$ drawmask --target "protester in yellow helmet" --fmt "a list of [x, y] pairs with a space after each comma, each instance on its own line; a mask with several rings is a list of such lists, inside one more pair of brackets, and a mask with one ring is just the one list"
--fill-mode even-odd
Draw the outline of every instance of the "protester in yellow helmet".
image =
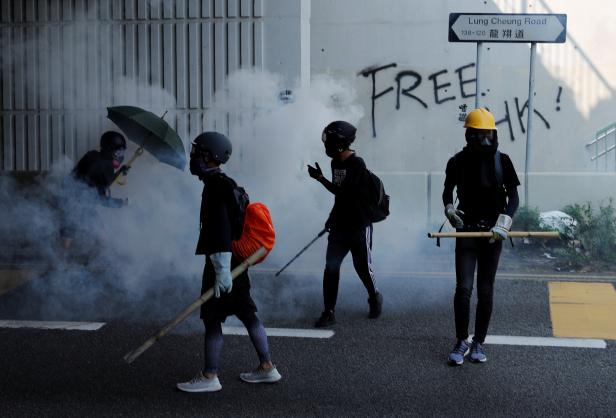
[[[520, 184], [512, 162], [508, 155], [498, 151], [498, 139], [494, 117], [487, 109], [479, 108], [470, 112], [466, 118], [464, 126], [467, 145], [447, 162], [444, 190], [442, 197], [447, 219], [459, 231], [492, 231], [492, 238], [457, 238], [455, 254], [456, 274], [456, 287], [454, 301], [455, 324], [457, 341], [448, 358], [448, 363], [455, 366], [463, 364], [465, 356], [470, 353], [471, 362], [484, 363], [487, 359], [483, 345], [487, 332], [492, 311], [494, 282], [502, 246], [502, 241], [507, 238], [512, 222], [512, 218], [519, 205], [517, 188]], [[467, 342], [470, 311], [470, 304], [475, 272], [477, 265], [477, 306], [475, 322], [475, 332], [471, 343]], [[453, 191], [455, 187], [459, 202], [458, 207], [454, 207]]]

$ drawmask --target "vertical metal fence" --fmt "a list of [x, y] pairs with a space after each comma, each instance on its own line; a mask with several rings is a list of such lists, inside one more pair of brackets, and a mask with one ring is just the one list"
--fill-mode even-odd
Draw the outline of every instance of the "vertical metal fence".
[[225, 76], [240, 68], [263, 68], [262, 26], [263, 6], [261, 0], [2, 0], [0, 7], [0, 38], [2, 49], [0, 56], [0, 170], [46, 171], [65, 156], [74, 161], [89, 149], [96, 147], [100, 133], [113, 126], [106, 120], [106, 107], [121, 104], [139, 105], [154, 111], [169, 111], [166, 118], [185, 141], [205, 128], [228, 130], [224, 116], [211, 121], [206, 116], [215, 93], [224, 88]]

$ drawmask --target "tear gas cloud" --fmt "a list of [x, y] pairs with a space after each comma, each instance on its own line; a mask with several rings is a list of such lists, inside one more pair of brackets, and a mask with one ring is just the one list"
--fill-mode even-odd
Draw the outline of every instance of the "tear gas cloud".
[[[70, 260], [56, 243], [62, 221], [46, 202], [21, 199], [19, 191], [5, 182], [3, 188], [3, 202], [11, 202], [4, 210], [5, 225], [19, 225], [21, 234], [49, 266], [44, 278], [33, 281], [31, 285], [40, 297], [35, 301], [27, 301], [30, 310], [35, 302], [39, 313], [48, 318], [70, 320], [134, 316], [137, 320], [168, 319], [198, 295], [204, 258], [193, 255], [199, 231], [199, 212], [202, 184], [195, 176], [160, 163], [146, 153], [135, 162], [124, 186], [112, 186], [112, 196], [129, 199], [129, 205], [118, 210], [95, 205], [94, 211], [82, 211], [84, 201], [74, 202], [75, 188], [85, 187], [67, 180], [74, 162], [66, 161], [55, 166], [42, 185], [51, 195], [61, 195], [54, 202], [87, 232], [75, 239], [72, 250], [88, 256], [79, 260]], [[229, 76], [225, 90], [216, 95], [212, 112], [206, 112], [206, 126], [227, 115], [230, 121], [229, 132], [235, 150], [225, 171], [247, 189], [253, 201], [264, 202], [270, 209], [277, 232], [277, 244], [265, 263], [256, 268], [255, 298], [264, 317], [298, 318], [304, 309], [320, 309], [320, 277], [324, 262], [326, 239], [321, 239], [283, 275], [276, 279], [267, 279], [322, 229], [333, 202], [333, 196], [307, 175], [306, 164], [317, 161], [329, 176], [329, 159], [325, 156], [320, 138], [323, 127], [333, 120], [343, 119], [356, 124], [363, 115], [363, 109], [356, 105], [352, 87], [324, 75], [314, 79], [310, 88], [293, 90], [294, 102], [284, 105], [277, 97], [283, 86], [277, 76], [261, 72], [243, 71]], [[386, 222], [375, 226], [375, 265], [377, 270], [396, 271], [396, 260], [409, 255], [413, 233], [405, 222], [408, 218], [392, 197], [392, 216]], [[133, 103], [161, 113], [173, 99], [166, 92], [123, 80], [123, 88], [150, 91], [136, 96], [150, 99], [144, 102]], [[309, 271], [313, 278], [307, 283], [292, 278], [297, 271]], [[351, 271], [349, 254], [342, 271]], [[360, 297], [351, 296], [364, 308], [364, 294]], [[192, 138], [183, 137], [188, 152]], [[128, 158], [136, 146], [129, 141]], [[363, 292], [359, 280], [354, 280], [358, 292]], [[16, 220], [25, 217], [32, 221], [25, 224]]]
[[[39, 196], [25, 195], [26, 188], [5, 178], [0, 185], [2, 201], [2, 236], [17, 237], [4, 254], [4, 260], [15, 261], [26, 252], [45, 270], [41, 278], [32, 282], [28, 300], [21, 300], [17, 294], [13, 299], [15, 315], [29, 315], [34, 311], [46, 319], [71, 320], [100, 319], [131, 316], [138, 320], [167, 320], [198, 295], [204, 259], [193, 254], [199, 231], [199, 213], [202, 183], [194, 176], [158, 162], [146, 152], [134, 164], [125, 186], [112, 186], [112, 196], [129, 199], [129, 206], [113, 210], [87, 201], [87, 190], [71, 180], [70, 171], [76, 162], [65, 157], [52, 166], [50, 175], [37, 177]], [[346, 120], [357, 125], [364, 114], [364, 108], [358, 106], [353, 86], [325, 75], [314, 77], [309, 88], [293, 88], [293, 100], [285, 105], [279, 98], [279, 93], [286, 88], [278, 75], [245, 70], [230, 75], [203, 117], [206, 130], [228, 131], [235, 150], [224, 170], [249, 191], [252, 201], [264, 202], [270, 209], [277, 233], [277, 244], [265, 263], [255, 268], [255, 296], [263, 316], [300, 318], [302, 305], [314, 315], [321, 305], [320, 278], [324, 263], [326, 238], [319, 240], [278, 279], [267, 279], [321, 230], [333, 203], [333, 196], [307, 175], [306, 165], [318, 161], [327, 177], [331, 174], [320, 138], [323, 127], [333, 120]], [[387, 192], [392, 196], [392, 214], [388, 220], [375, 226], [375, 245], [374, 260], [376, 270], [396, 271], [414, 250], [414, 229], [407, 223], [413, 216], [397, 197], [405, 190], [390, 187], [386, 181]], [[110, 99], [102, 105], [137, 105], [160, 115], [170, 109], [168, 120], [174, 119], [175, 96], [162, 89], [127, 77], [115, 81], [110, 91], [102, 91], [99, 83], [91, 82], [91, 91], [77, 90], [77, 84], [64, 83], [62, 94], [78, 102], [87, 98]], [[90, 127], [88, 138], [76, 137], [77, 160], [89, 149], [97, 148], [100, 135], [107, 129], [119, 130], [104, 115], [104, 110], [98, 108], [79, 113], [80, 123]], [[73, 246], [67, 251], [62, 248], [60, 234], [68, 222], [79, 226]], [[68, 73], [89, 77], [74, 59], [61, 63]], [[95, 22], [88, 25], [78, 24], [71, 28], [84, 43]], [[358, 138], [355, 149], [363, 157], [374, 148], [365, 138]], [[361, 292], [361, 297], [351, 296], [364, 308], [365, 295], [359, 280], [352, 278], [354, 288]], [[12, 65], [24, 59], [16, 53], [26, 49], [13, 47], [12, 62], [3, 61], [1, 65]], [[309, 272], [311, 279], [308, 283], [290, 279], [296, 272]], [[354, 276], [349, 256], [343, 266], [343, 276]], [[193, 135], [179, 130], [188, 153]], [[41, 39], [29, 39], [27, 43], [36, 49]], [[129, 141], [127, 160], [137, 146]], [[64, 56], [51, 45], [50, 56]], [[26, 74], [26, 84], [36, 83], [31, 75]], [[75, 51], [84, 46], [73, 45]]]

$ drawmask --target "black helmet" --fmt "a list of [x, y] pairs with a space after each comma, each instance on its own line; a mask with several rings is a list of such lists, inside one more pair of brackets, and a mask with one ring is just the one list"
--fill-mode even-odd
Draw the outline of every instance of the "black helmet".
[[193, 147], [193, 152], [198, 152], [204, 154], [209, 158], [219, 163], [223, 164], [227, 162], [232, 153], [232, 145], [229, 139], [221, 133], [209, 131], [210, 132], [205, 132], [197, 136], [192, 143]]
[[100, 146], [101, 150], [110, 152], [114, 152], [118, 149], [126, 149], [126, 141], [123, 135], [117, 132], [113, 131], [107, 131], [101, 136], [100, 141]]
[[356, 128], [351, 124], [345, 121], [334, 121], [325, 127], [322, 134], [322, 141], [327, 145], [345, 149], [355, 140]]

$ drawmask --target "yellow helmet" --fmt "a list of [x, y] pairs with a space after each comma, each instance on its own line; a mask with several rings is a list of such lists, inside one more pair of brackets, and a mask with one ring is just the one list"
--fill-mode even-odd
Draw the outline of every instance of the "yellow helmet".
[[484, 108], [478, 108], [471, 111], [467, 116], [465, 120], [464, 127], [465, 128], [483, 129], [490, 130], [496, 130], [495, 119], [491, 112]]

